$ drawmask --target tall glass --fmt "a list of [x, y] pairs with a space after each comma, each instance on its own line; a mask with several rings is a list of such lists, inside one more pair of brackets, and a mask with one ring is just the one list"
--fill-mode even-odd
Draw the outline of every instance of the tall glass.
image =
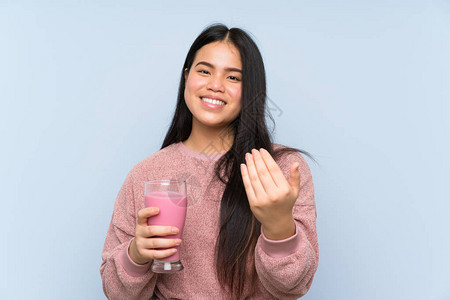
[[[161, 210], [158, 215], [148, 218], [148, 225], [153, 225], [172, 226], [177, 227], [179, 230], [178, 234], [161, 237], [170, 239], [181, 238], [186, 216], [187, 204], [187, 199], [186, 184], [185, 180], [153, 180], [145, 183], [145, 207], [157, 207]], [[174, 273], [182, 270], [184, 267], [179, 258], [179, 246], [176, 246], [177, 251], [176, 253], [166, 258], [158, 260], [154, 259], [151, 268], [152, 271], [156, 273]]]

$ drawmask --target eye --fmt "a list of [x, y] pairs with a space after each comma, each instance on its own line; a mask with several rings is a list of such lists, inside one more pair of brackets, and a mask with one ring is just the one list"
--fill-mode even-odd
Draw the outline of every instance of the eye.
[[203, 74], [210, 74], [209, 71], [208, 71], [201, 69], [197, 71], [200, 73]]
[[240, 81], [240, 79], [238, 77], [232, 76], [227, 77], [234, 81]]

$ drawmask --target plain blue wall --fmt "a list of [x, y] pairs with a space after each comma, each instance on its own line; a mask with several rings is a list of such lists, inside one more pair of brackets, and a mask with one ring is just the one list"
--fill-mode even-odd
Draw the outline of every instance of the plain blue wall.
[[269, 98], [279, 109], [275, 114], [277, 142], [305, 149], [314, 155], [320, 165], [309, 161], [315, 181], [320, 252], [320, 265], [310, 292], [303, 299], [333, 300], [424, 299], [441, 300], [450, 299], [449, 185], [450, 15], [450, 3], [446, 1], [369, 1], [343, 0], [217, 2], [209, 1], [0, 1], [0, 107], [1, 159], [0, 172], [1, 196], [0, 299], [104, 299], [99, 271], [101, 251], [117, 193], [128, 172], [136, 163], [159, 149], [173, 110], [182, 63], [192, 41], [206, 25], [216, 22], [245, 28], [255, 36], [266, 63]]

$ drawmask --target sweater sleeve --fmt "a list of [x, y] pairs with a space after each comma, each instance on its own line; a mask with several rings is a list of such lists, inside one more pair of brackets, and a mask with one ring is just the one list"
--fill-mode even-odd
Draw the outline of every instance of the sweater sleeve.
[[133, 181], [132, 172], [130, 172], [120, 190], [116, 199], [112, 218], [108, 230], [102, 254], [102, 262], [100, 269], [104, 292], [108, 299], [150, 299], [153, 293], [155, 287], [157, 276], [149, 270], [151, 262], [144, 265], [139, 265], [133, 262], [128, 254], [128, 247], [134, 236], [136, 223], [136, 215], [133, 188]]
[[274, 241], [267, 239], [262, 232], [256, 245], [255, 254], [255, 267], [261, 282], [266, 289], [275, 297], [281, 299], [296, 299], [306, 294], [310, 287], [316, 270], [318, 266], [319, 251], [318, 246], [316, 228], [315, 224], [316, 220], [316, 209], [314, 199], [314, 190], [312, 178], [310, 170], [304, 158], [298, 154], [290, 154], [278, 164], [288, 179], [289, 169], [293, 162], [300, 161], [300, 192], [293, 209], [293, 214], [296, 224], [296, 231], [295, 235], [287, 239], [279, 241]]

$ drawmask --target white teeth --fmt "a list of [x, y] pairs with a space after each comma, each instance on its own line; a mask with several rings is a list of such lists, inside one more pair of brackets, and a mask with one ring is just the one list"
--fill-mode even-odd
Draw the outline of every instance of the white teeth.
[[202, 98], [202, 102], [203, 101], [213, 104], [218, 105], [225, 105], [225, 102], [218, 100], [206, 98]]

